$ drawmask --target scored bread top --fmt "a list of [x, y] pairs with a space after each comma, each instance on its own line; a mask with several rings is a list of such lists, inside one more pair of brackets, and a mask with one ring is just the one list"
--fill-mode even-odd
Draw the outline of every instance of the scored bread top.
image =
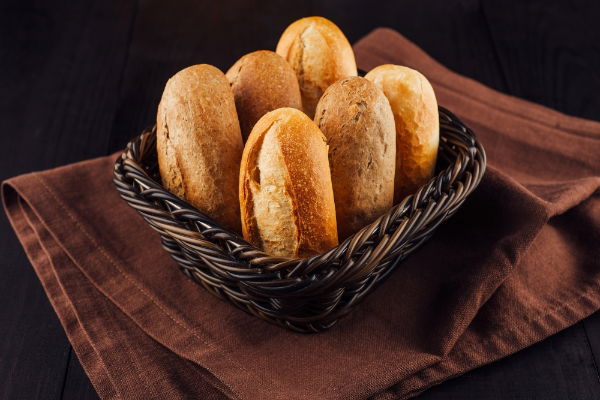
[[240, 177], [240, 197], [242, 228], [245, 238], [272, 255], [291, 257], [305, 257], [323, 252], [337, 245], [337, 231], [334, 200], [325, 138], [313, 121], [300, 111], [292, 108], [282, 108], [268, 113], [257, 122], [248, 139], [242, 157]]
[[294, 22], [285, 29], [277, 45], [276, 52], [288, 61], [296, 73], [302, 95], [303, 108], [306, 114], [312, 118], [319, 99], [328, 86], [340, 79], [349, 76], [357, 76], [356, 64], [352, 47], [343, 33], [334, 23], [322, 17], [306, 17]]

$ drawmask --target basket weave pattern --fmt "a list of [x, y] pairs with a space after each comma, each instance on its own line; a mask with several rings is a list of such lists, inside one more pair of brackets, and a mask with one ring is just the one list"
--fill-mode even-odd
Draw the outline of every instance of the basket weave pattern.
[[122, 198], [135, 208], [151, 227], [160, 233], [164, 248], [178, 264], [185, 274], [214, 294], [229, 301], [243, 310], [263, 319], [298, 332], [317, 332], [330, 328], [394, 269], [404, 259], [430, 237], [438, 226], [455, 212], [480, 182], [486, 167], [486, 158], [484, 150], [472, 131], [450, 112], [440, 106], [440, 143], [437, 175], [415, 193], [393, 207], [385, 214], [326, 253], [303, 259], [289, 259], [270, 256], [245, 241], [239, 234], [229, 231], [184, 201], [167, 191], [160, 183], [156, 154], [156, 135], [154, 129], [147, 130], [130, 142], [115, 164], [114, 183]]

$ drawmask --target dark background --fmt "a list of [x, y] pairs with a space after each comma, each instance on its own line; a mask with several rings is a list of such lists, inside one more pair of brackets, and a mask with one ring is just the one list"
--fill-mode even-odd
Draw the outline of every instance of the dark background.
[[[202, 1], [60, 0], [49, 2], [22, 0], [0, 2], [0, 179], [114, 152], [154, 120], [156, 107], [166, 79], [180, 69], [191, 64], [210, 63], [224, 70], [245, 53], [259, 49], [274, 49], [279, 35], [290, 22], [303, 16], [322, 15], [335, 21], [352, 43], [379, 25], [397, 29], [446, 66], [501, 91], [577, 116], [600, 121], [600, 1], [488, 1], [484, 0], [392, 1]], [[0, 399], [90, 399], [97, 398], [4, 214], [0, 215]], [[420, 399], [600, 399], [600, 311], [580, 323], [520, 353], [447, 382], [424, 393]]]

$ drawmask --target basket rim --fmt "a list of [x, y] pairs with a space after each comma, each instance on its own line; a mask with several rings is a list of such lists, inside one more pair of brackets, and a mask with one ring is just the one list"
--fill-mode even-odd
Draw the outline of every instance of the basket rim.
[[[174, 195], [174, 200], [168, 199], [180, 207], [188, 209], [200, 216], [202, 220], [219, 229], [226, 231], [235, 236], [257, 252], [262, 254], [277, 263], [285, 262], [295, 260], [305, 260], [308, 262], [325, 254], [334, 252], [343, 246], [347, 247], [353, 238], [360, 235], [370, 227], [386, 215], [396, 209], [402, 209], [415, 198], [419, 195], [423, 196], [426, 194], [420, 194], [422, 188], [427, 186], [445, 171], [441, 171], [432, 177], [414, 193], [407, 196], [401, 201], [393, 206], [384, 214], [362, 228], [339, 243], [334, 247], [325, 252], [305, 257], [299, 257], [293, 258], [287, 257], [273, 256], [265, 252], [244, 239], [240, 233], [227, 229], [221, 224], [186, 201]], [[141, 164], [135, 162], [129, 153], [131, 144], [137, 137], [128, 143], [127, 148], [123, 152], [117, 161], [122, 160], [124, 164], [137, 164], [138, 168], [142, 167]], [[484, 149], [480, 142], [475, 140], [473, 145], [477, 146], [483, 160], [483, 170], [487, 167], [487, 157]], [[461, 120], [448, 110], [441, 106], [437, 106], [440, 111], [451, 116], [453, 120], [460, 122], [462, 124]], [[140, 136], [148, 134], [152, 135], [156, 135], [156, 125], [152, 125], [154, 126], [144, 129]], [[152, 177], [148, 173], [144, 172], [147, 178], [152, 181], [162, 190], [169, 192], [163, 185]], [[472, 134], [474, 138], [475, 135], [470, 128], [463, 124]], [[480, 181], [484, 174], [482, 170], [479, 181]], [[445, 170], [450, 170], [452, 166], [449, 165]], [[117, 167], [115, 164], [115, 171]], [[477, 186], [476, 184], [473, 189]]]

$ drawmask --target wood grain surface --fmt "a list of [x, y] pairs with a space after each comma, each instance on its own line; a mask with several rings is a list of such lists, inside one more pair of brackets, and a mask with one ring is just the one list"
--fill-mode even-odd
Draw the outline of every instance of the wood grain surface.
[[[531, 100], [570, 114], [600, 121], [600, 53], [599, 2], [578, 0], [557, 2], [537, 1], [448, 0], [346, 1], [197, 1], [185, 0], [174, 2], [125, 0], [40, 2], [29, 0], [3, 0], [0, 5], [0, 179], [114, 152], [153, 120], [165, 81], [176, 71], [191, 64], [208, 63], [225, 70], [243, 54], [259, 49], [274, 49], [280, 32], [293, 20], [308, 15], [322, 15], [338, 23], [352, 43], [379, 25], [396, 29], [448, 67], [503, 92]], [[98, 398], [76, 357], [20, 245], [2, 213], [0, 221], [0, 399], [94, 399]], [[582, 322], [519, 353], [432, 388], [417, 398], [424, 399], [600, 399], [600, 312]]]

